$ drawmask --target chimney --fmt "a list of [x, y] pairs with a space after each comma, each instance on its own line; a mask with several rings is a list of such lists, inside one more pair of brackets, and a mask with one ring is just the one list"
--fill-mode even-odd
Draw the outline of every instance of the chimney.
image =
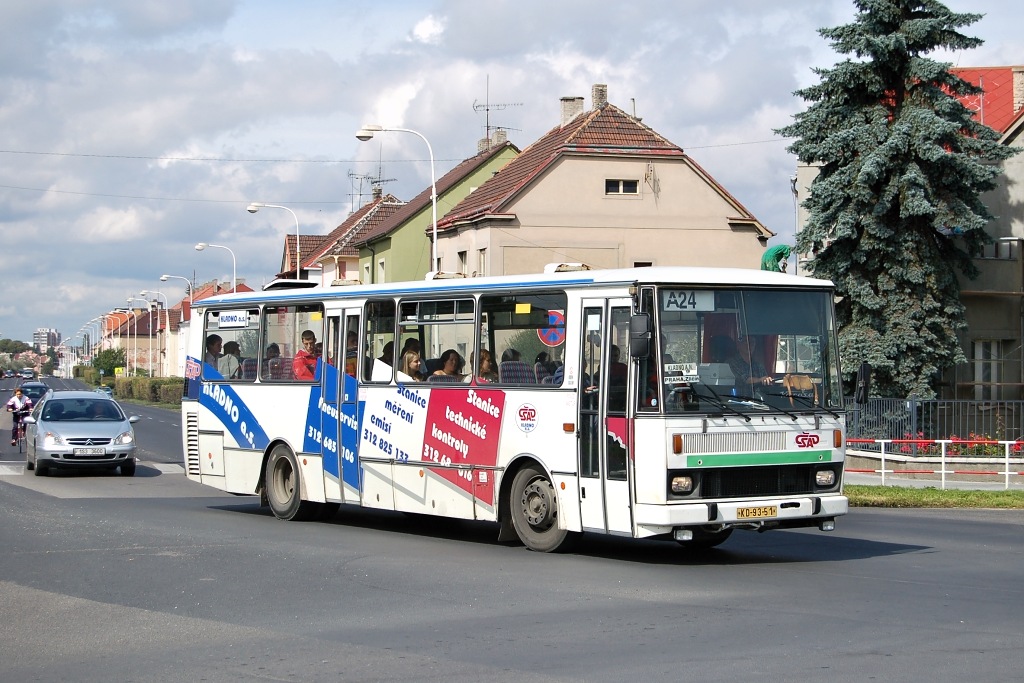
[[1024, 105], [1024, 67], [1014, 67], [1012, 71], [1013, 91], [1013, 111], [1018, 112]]
[[372, 200], [376, 201], [377, 200], [381, 199], [382, 195], [382, 187], [378, 186], [372, 187]]
[[491, 145], [493, 147], [502, 146], [508, 141], [507, 130], [499, 128], [493, 133]]
[[561, 126], [565, 126], [583, 112], [584, 104], [584, 97], [563, 97], [560, 99], [561, 105]]
[[592, 102], [594, 110], [598, 110], [604, 107], [608, 103], [607, 92], [607, 84], [594, 84], [592, 87]]
[[487, 137], [478, 139], [477, 148], [477, 153], [480, 153], [490, 148], [490, 141]]

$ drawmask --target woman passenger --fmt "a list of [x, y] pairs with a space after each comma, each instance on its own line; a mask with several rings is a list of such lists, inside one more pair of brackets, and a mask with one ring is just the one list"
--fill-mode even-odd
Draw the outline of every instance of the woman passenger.
[[[480, 349], [480, 359], [476, 377], [477, 383], [490, 383], [498, 381], [498, 374], [494, 365], [493, 357], [490, 351], [486, 349]], [[472, 374], [466, 375], [464, 382], [471, 382]]]
[[442, 353], [440, 358], [442, 367], [433, 373], [435, 375], [446, 375], [455, 378], [455, 381], [461, 381], [465, 378], [461, 372], [465, 364], [464, 360], [456, 350], [452, 349], [448, 349]]
[[414, 381], [420, 382], [426, 380], [426, 377], [422, 371], [422, 360], [418, 352], [410, 350], [404, 353], [400, 362], [399, 371], [410, 377]]

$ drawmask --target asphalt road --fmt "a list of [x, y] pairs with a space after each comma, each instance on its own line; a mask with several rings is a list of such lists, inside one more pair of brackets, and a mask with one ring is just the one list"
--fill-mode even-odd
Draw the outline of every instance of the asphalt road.
[[139, 421], [139, 434], [161, 461], [142, 459], [136, 477], [67, 473], [40, 479], [15, 466], [0, 470], [0, 681], [738, 681], [1018, 681], [1024, 662], [1023, 511], [857, 509], [838, 521], [836, 532], [798, 531], [736, 534], [718, 550], [694, 553], [670, 543], [588, 536], [571, 554], [547, 555], [496, 542], [496, 526], [345, 508], [329, 522], [280, 523], [250, 497], [231, 497], [187, 481], [181, 473], [179, 441], [158, 445], [148, 434], [156, 419]]

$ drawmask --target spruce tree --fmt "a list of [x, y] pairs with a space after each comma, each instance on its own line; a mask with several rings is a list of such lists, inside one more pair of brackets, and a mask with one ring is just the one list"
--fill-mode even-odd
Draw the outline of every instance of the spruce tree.
[[788, 149], [804, 163], [820, 165], [805, 206], [809, 218], [797, 237], [797, 251], [814, 256], [809, 268], [814, 275], [835, 281], [841, 357], [848, 369], [867, 361], [873, 365], [876, 395], [933, 397], [941, 372], [966, 360], [956, 335], [967, 327], [956, 272], [972, 279], [978, 274], [972, 260], [991, 239], [984, 227], [992, 217], [980, 200], [981, 193], [995, 188], [1000, 163], [1014, 152], [998, 142], [999, 134], [978, 122], [955, 95], [981, 94], [982, 90], [948, 72], [950, 65], [924, 56], [940, 48], [958, 51], [978, 47], [983, 41], [958, 32], [983, 15], [954, 13], [935, 0], [854, 0], [858, 15], [852, 24], [819, 30], [839, 54], [852, 55], [829, 69], [814, 69], [821, 82], [794, 93], [810, 103], [792, 124], [775, 132], [796, 140]]

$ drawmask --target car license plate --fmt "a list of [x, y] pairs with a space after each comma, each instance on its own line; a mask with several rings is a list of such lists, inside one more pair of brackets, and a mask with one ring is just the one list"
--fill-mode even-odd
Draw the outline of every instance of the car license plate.
[[744, 507], [737, 509], [736, 513], [737, 519], [752, 519], [773, 517], [777, 516], [777, 506], [770, 506]]
[[105, 455], [105, 449], [101, 447], [94, 447], [92, 448], [74, 448], [73, 452], [75, 456], [82, 455]]

